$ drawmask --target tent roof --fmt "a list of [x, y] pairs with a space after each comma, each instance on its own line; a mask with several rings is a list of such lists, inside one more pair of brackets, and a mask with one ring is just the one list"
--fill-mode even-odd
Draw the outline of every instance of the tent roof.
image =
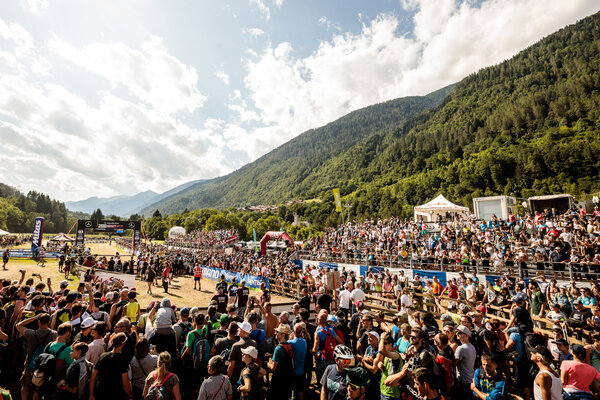
[[469, 208], [457, 205], [453, 203], [448, 200], [441, 194], [434, 199], [422, 205], [414, 207], [415, 211], [432, 210], [451, 210], [464, 212], [469, 211]]
[[76, 241], [63, 233], [59, 233], [58, 235], [50, 239], [50, 241], [67, 242], [65, 241], [71, 242]]
[[554, 195], [534, 196], [531, 197], [527, 200], [552, 200], [556, 199], [573, 197], [572, 195], [568, 194], [556, 194]]
[[13, 235], [7, 231], [0, 229], [0, 236]]

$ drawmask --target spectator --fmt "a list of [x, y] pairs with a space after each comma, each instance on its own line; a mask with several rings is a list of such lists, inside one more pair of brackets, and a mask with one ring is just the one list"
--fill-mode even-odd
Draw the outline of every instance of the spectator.
[[308, 351], [308, 345], [307, 340], [303, 337], [305, 332], [304, 323], [297, 323], [294, 327], [294, 338], [287, 341], [292, 347], [294, 359], [293, 366], [292, 390], [294, 391], [294, 399], [303, 400], [306, 383], [305, 374], [305, 363]]
[[[245, 400], [258, 400], [262, 398], [261, 389], [262, 391], [262, 380], [266, 372], [256, 363], [258, 356], [258, 350], [253, 346], [248, 346], [240, 350], [244, 367], [241, 374], [242, 383], [237, 387], [237, 391], [241, 394], [241, 398]], [[242, 327], [242, 331], [245, 332], [245, 331]]]
[[157, 364], [158, 357], [157, 355], [149, 354], [149, 344], [147, 338], [143, 338], [135, 345], [135, 354], [129, 363], [131, 376], [130, 378], [132, 385], [132, 392], [135, 400], [143, 399], [142, 395], [145, 385], [146, 378], [154, 369]]
[[413, 378], [414, 386], [417, 391], [417, 393], [422, 399], [427, 400], [444, 400], [444, 397], [441, 396], [438, 389], [439, 382], [435, 376], [426, 368], [422, 367], [417, 369], [413, 373]]
[[158, 387], [160, 386], [165, 388], [164, 393], [166, 397], [166, 400], [181, 400], [181, 397], [179, 385], [179, 380], [176, 374], [170, 372], [171, 366], [171, 355], [167, 352], [162, 352], [158, 357], [156, 369], [148, 375], [145, 382], [145, 386], [143, 392], [143, 398], [158, 398]]
[[454, 387], [453, 398], [466, 400], [471, 398], [471, 384], [473, 380], [475, 363], [477, 354], [474, 346], [470, 343], [469, 339], [471, 332], [465, 325], [459, 325], [456, 330], [458, 338], [461, 344], [455, 351], [456, 367], [456, 381]]
[[354, 357], [351, 350], [347, 347], [343, 345], [337, 345], [334, 350], [334, 363], [327, 366], [320, 381], [321, 389], [321, 400], [343, 400], [347, 398], [347, 392], [346, 371]]
[[86, 359], [94, 365], [95, 365], [104, 351], [105, 347], [104, 337], [106, 333], [107, 329], [107, 324], [104, 322], [97, 322], [91, 329], [90, 327], [93, 340], [89, 346], [86, 355]]
[[347, 369], [346, 374], [347, 399], [352, 400], [364, 400], [366, 397], [366, 388], [369, 383], [369, 376], [367, 372], [364, 368], [358, 367]]
[[208, 363], [208, 369], [209, 377], [202, 382], [197, 399], [200, 400], [231, 400], [232, 396], [232, 387], [228, 377], [222, 374], [224, 364], [224, 360], [219, 356], [212, 356]]
[[122, 351], [128, 336], [121, 332], [116, 334], [112, 338], [112, 344], [113, 348], [111, 352], [104, 353], [94, 367], [90, 381], [90, 400], [112, 400], [120, 398], [124, 396], [131, 400], [132, 394], [131, 382], [128, 375], [128, 369], [129, 363], [123, 357]]
[[273, 373], [271, 381], [271, 388], [270, 395], [275, 399], [289, 399], [292, 388], [291, 382], [293, 382], [294, 370], [294, 354], [292, 346], [288, 341], [290, 331], [287, 325], [280, 324], [275, 330], [278, 344], [274, 350], [272, 358], [268, 364], [268, 367]]
[[552, 355], [546, 347], [539, 345], [533, 348], [531, 354], [531, 361], [534, 362], [539, 369], [538, 373], [534, 379], [534, 389], [533, 387], [534, 400], [563, 400], [561, 378], [556, 373], [552, 367], [553, 361]]
[[61, 400], [65, 400], [88, 399], [89, 395], [89, 381], [93, 366], [85, 357], [89, 346], [83, 342], [77, 342], [71, 347], [70, 358], [75, 361], [71, 363], [66, 370], [65, 379], [58, 382], [57, 387], [63, 390], [59, 390], [57, 398]]
[[476, 396], [482, 400], [500, 400], [505, 399], [508, 393], [508, 386], [506, 381], [502, 375], [497, 370], [498, 364], [496, 360], [489, 355], [482, 355], [481, 360], [482, 364], [482, 368], [475, 371], [473, 381], [471, 385], [471, 389]]
[[596, 394], [600, 392], [600, 388], [597, 381], [600, 377], [600, 372], [590, 365], [585, 363], [586, 351], [584, 347], [578, 344], [572, 345], [572, 353], [575, 359], [563, 361], [560, 367], [561, 373], [561, 380], [563, 384], [564, 391], [571, 396], [571, 398], [575, 397], [582, 393]]
[[[233, 389], [233, 395], [234, 399], [239, 398], [238, 382], [243, 369], [249, 364], [243, 361], [243, 354], [251, 355], [252, 363], [254, 363], [258, 357], [257, 343], [252, 339], [250, 337], [252, 327], [249, 322], [245, 321], [241, 323], [238, 323], [240, 340], [232, 346], [229, 358], [229, 364], [227, 374], [229, 376]], [[249, 394], [251, 387], [246, 387], [244, 393]], [[243, 350], [249, 351], [250, 346], [254, 350], [247, 353], [242, 353]], [[252, 376], [254, 376], [254, 371], [251, 367]]]

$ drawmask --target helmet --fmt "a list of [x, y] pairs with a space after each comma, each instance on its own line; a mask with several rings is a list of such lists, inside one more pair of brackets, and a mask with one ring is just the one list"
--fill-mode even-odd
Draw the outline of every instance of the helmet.
[[353, 385], [363, 387], [367, 386], [370, 380], [369, 373], [362, 367], [355, 367], [346, 369], [346, 382]]
[[349, 360], [354, 358], [353, 354], [351, 350], [351, 349], [344, 345], [339, 344], [335, 347], [334, 352], [334, 357], [338, 359], [347, 359]]

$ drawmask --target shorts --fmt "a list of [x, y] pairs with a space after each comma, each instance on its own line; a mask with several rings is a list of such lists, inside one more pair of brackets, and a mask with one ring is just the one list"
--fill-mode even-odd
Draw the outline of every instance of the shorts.
[[33, 371], [31, 371], [26, 368], [25, 368], [20, 379], [20, 383], [22, 386], [33, 387], [32, 381]]
[[200, 277], [194, 277], [194, 281], [199, 282], [200, 282], [202, 278]]
[[306, 379], [305, 374], [300, 374], [302, 375], [294, 375], [292, 378], [292, 389], [296, 392], [304, 392], [306, 389]]

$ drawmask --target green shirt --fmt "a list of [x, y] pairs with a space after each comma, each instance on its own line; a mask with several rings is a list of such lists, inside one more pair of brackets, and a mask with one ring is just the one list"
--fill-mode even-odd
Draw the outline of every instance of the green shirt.
[[72, 360], [70, 356], [71, 348], [70, 346], [66, 346], [58, 355], [58, 351], [64, 346], [64, 343], [62, 343], [54, 342], [50, 344], [49, 349], [50, 352], [55, 355], [55, 358], [58, 359], [63, 360], [67, 366], [71, 364], [74, 360]]
[[541, 291], [536, 291], [538, 292], [533, 292], [531, 296], [531, 309], [532, 315], [540, 316], [539, 315], [543, 303], [545, 300], [544, 296], [545, 297]]
[[186, 338], [185, 346], [189, 348], [193, 346], [195, 340], [198, 338], [202, 337], [207, 338], [208, 336], [208, 329], [205, 325], [200, 329], [196, 329], [189, 332]]
[[383, 367], [381, 371], [380, 390], [381, 394], [389, 397], [396, 398], [400, 398], [400, 390], [399, 386], [390, 387], [384, 384], [385, 381], [388, 376], [393, 374], [399, 372], [401, 367], [401, 358], [398, 359], [400, 362], [396, 369], [392, 363], [392, 359], [384, 356]]

